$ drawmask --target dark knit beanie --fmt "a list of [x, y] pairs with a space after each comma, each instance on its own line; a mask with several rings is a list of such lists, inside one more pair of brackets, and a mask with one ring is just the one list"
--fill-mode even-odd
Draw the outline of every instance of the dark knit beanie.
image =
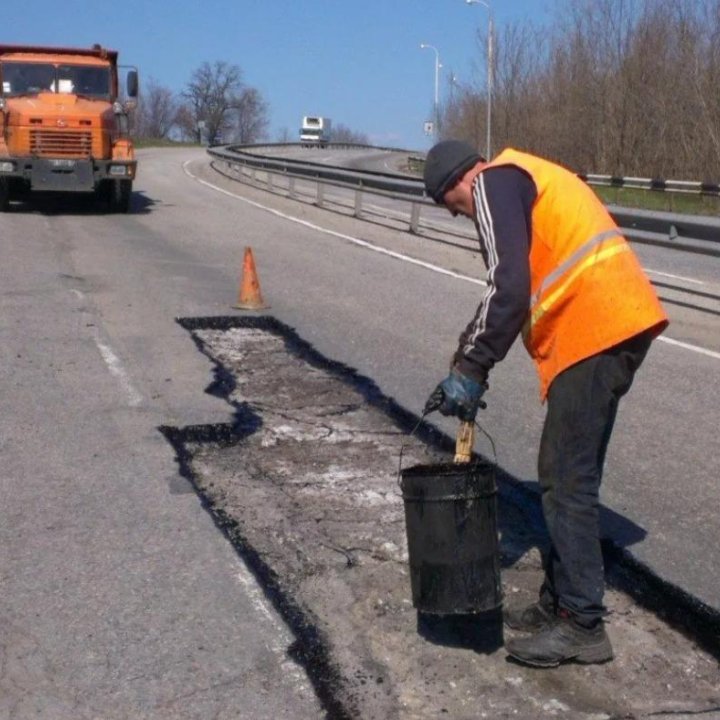
[[467, 142], [455, 140], [446, 140], [438, 143], [431, 148], [426, 157], [424, 171], [424, 181], [427, 192], [438, 204], [442, 204], [444, 194], [472, 167], [478, 162], [483, 160], [482, 156]]

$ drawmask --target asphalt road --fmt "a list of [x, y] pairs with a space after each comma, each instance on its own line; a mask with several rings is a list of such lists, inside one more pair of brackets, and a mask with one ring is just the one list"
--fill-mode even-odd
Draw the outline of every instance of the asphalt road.
[[209, 260], [201, 250], [208, 236], [191, 218], [203, 213], [193, 200], [198, 188], [183, 175], [177, 157], [166, 161], [147, 158], [131, 216], [107, 216], [79, 202], [18, 207], [0, 217], [1, 256], [0, 375], [3, 411], [0, 421], [2, 520], [0, 529], [0, 719], [42, 718], [48, 720], [218, 718], [312, 718], [324, 716], [304, 672], [286, 653], [294, 638], [274, 613], [249, 571], [214, 525], [187, 482], [179, 476], [173, 451], [157, 428], [164, 424], [188, 424], [229, 421], [228, 405], [202, 393], [211, 378], [211, 366], [173, 319], [177, 316], [226, 311], [221, 289], [232, 282], [227, 259]]
[[[210, 365], [174, 318], [232, 314], [244, 246], [253, 246], [263, 292], [272, 312], [327, 356], [356, 368], [408, 409], [418, 413], [429, 391], [444, 374], [457, 337], [482, 295], [482, 264], [476, 252], [427, 241], [233, 183], [211, 172], [204, 152], [188, 150], [142, 151], [131, 215], [107, 216], [80, 202], [15, 206], [0, 218], [1, 377], [4, 411], [1, 422], [3, 521], [0, 531], [0, 652], [0, 718], [166, 718], [309, 718], [322, 716], [301, 669], [286, 654], [292, 639], [178, 472], [172, 451], [157, 428], [229, 421], [229, 406], [202, 391], [213, 381]], [[673, 323], [666, 336], [697, 348], [657, 342], [621, 410], [609, 455], [604, 485], [605, 531], [663, 577], [720, 611], [716, 551], [720, 489], [717, 485], [719, 373], [717, 316], [667, 304]], [[519, 345], [493, 373], [483, 424], [496, 440], [500, 465], [522, 481], [534, 482], [536, 448], [543, 417], [533, 367]], [[717, 260], [653, 254], [654, 270], [682, 275], [714, 289], [720, 281]]]

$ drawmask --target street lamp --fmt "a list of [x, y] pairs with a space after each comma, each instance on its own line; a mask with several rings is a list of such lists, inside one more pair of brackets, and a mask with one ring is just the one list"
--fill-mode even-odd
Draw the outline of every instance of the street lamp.
[[479, 4], [484, 6], [488, 11], [488, 28], [487, 51], [487, 124], [486, 155], [487, 160], [491, 160], [491, 129], [492, 107], [493, 81], [493, 25], [492, 10], [490, 4], [484, 0], [465, 0], [466, 4], [470, 5]]
[[435, 53], [435, 64], [434, 87], [434, 119], [435, 125], [434, 130], [437, 137], [438, 132], [439, 118], [439, 71], [440, 67], [439, 52], [435, 46], [424, 43], [420, 43], [420, 49], [432, 49]]

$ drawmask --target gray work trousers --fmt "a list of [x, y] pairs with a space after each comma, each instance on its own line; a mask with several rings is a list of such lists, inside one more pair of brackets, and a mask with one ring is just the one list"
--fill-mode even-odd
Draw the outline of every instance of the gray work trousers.
[[581, 623], [591, 625], [604, 615], [604, 571], [599, 534], [599, 493], [606, 451], [615, 420], [620, 398], [629, 390], [636, 372], [649, 349], [654, 333], [647, 331], [582, 361], [560, 373], [551, 384], [547, 400], [547, 413], [540, 446], [538, 465], [543, 512], [551, 543], [543, 558], [545, 576], [540, 601], [568, 611]]

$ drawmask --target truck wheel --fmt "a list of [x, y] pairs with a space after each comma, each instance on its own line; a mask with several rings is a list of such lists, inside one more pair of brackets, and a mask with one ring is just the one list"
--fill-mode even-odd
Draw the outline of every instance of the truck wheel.
[[125, 213], [129, 212], [130, 206], [130, 202], [132, 191], [132, 180], [112, 180], [110, 190], [110, 205], [113, 212]]
[[8, 209], [9, 201], [9, 186], [7, 178], [0, 178], [0, 212], [4, 212]]

